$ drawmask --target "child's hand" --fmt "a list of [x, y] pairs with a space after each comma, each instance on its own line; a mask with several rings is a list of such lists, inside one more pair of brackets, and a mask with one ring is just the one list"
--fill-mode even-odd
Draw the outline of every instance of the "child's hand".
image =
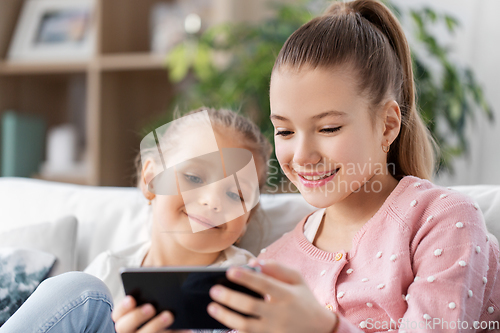
[[267, 261], [260, 265], [262, 273], [257, 273], [247, 269], [235, 267], [228, 270], [227, 276], [232, 281], [266, 296], [264, 301], [232, 290], [219, 285], [211, 288], [210, 293], [212, 299], [233, 309], [256, 317], [258, 318], [248, 318], [238, 314], [214, 302], [210, 303], [208, 310], [210, 315], [227, 326], [242, 332], [270, 332], [274, 333], [287, 332], [320, 332], [331, 333], [337, 323], [337, 316], [326, 308], [320, 305], [301, 277], [300, 273], [271, 261]]
[[[127, 296], [121, 303], [116, 306], [112, 313], [112, 318], [115, 323], [115, 329], [117, 333], [130, 333], [134, 332], [141, 333], [146, 333], [167, 332], [164, 330], [174, 322], [173, 315], [169, 312], [165, 311], [154, 317], [156, 313], [154, 307], [150, 304], [145, 304], [139, 307], [138, 308], [135, 299], [131, 296]], [[146, 324], [138, 330], [138, 327], [144, 323]]]

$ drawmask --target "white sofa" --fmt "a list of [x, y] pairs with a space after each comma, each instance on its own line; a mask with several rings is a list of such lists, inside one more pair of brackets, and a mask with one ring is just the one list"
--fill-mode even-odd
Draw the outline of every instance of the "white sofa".
[[[50, 251], [56, 248], [71, 261], [58, 269], [57, 274], [67, 270], [83, 270], [97, 254], [108, 249], [117, 250], [147, 239], [150, 221], [150, 206], [137, 188], [97, 187], [65, 184], [22, 178], [0, 178], [0, 247], [7, 245], [35, 246]], [[263, 248], [291, 229], [308, 213], [315, 209], [306, 203], [299, 194], [278, 194], [276, 195], [262, 195], [260, 211], [251, 222], [248, 230], [240, 245], [256, 254]], [[469, 195], [478, 203], [485, 217], [487, 228], [500, 240], [500, 186], [484, 185], [454, 187], [454, 189]], [[69, 224], [66, 218], [61, 222], [60, 217], [74, 215], [77, 221]], [[65, 232], [59, 231], [65, 227]]]

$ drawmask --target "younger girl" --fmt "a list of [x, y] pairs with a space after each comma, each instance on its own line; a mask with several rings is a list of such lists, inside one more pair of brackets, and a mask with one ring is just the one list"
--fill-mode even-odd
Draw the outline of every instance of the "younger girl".
[[[4, 326], [0, 331], [11, 332], [45, 331], [56, 332], [125, 332], [134, 331], [154, 316], [154, 308], [149, 304], [135, 308], [135, 299], [125, 296], [119, 272], [121, 267], [160, 266], [217, 266], [244, 265], [252, 256], [248, 251], [232, 246], [243, 235], [258, 198], [259, 190], [265, 184], [268, 158], [272, 149], [256, 125], [236, 113], [226, 110], [202, 109], [188, 113], [185, 117], [175, 120], [163, 135], [158, 135], [158, 147], [141, 147], [142, 167], [140, 171], [139, 186], [152, 208], [152, 221], [151, 242], [134, 245], [117, 253], [109, 252], [100, 254], [85, 271], [100, 278], [111, 291], [112, 301], [106, 291], [84, 273], [71, 273], [46, 280]], [[172, 321], [171, 313], [165, 312], [158, 315], [143, 326], [142, 331], [154, 330]], [[111, 303], [117, 304], [123, 301], [130, 306], [125, 313], [113, 314], [116, 324], [116, 328], [111, 319]], [[243, 164], [251, 166], [242, 171], [234, 167], [235, 157], [230, 154], [239, 154], [235, 158], [246, 157]], [[239, 181], [237, 188], [232, 180], [232, 174], [236, 174]], [[173, 178], [165, 177], [174, 167]], [[130, 324], [131, 319], [136, 320], [135, 324]], [[213, 154], [216, 158], [208, 159]], [[241, 205], [246, 204], [246, 211]]]
[[[228, 278], [267, 296], [261, 301], [220, 286], [211, 288], [211, 296], [216, 301], [209, 306], [209, 314], [226, 325], [245, 332], [368, 332], [398, 330], [402, 332], [450, 332], [499, 330], [500, 305], [499, 254], [498, 241], [487, 232], [478, 205], [462, 194], [436, 186], [430, 182], [434, 163], [431, 139], [416, 110], [410, 52], [400, 24], [384, 5], [375, 0], [360, 0], [351, 2], [335, 2], [324, 15], [311, 20], [291, 35], [279, 54], [272, 73], [270, 90], [271, 120], [275, 128], [276, 155], [287, 176], [298, 188], [307, 201], [320, 209], [302, 220], [295, 229], [264, 250], [255, 265], [260, 265], [263, 275], [238, 268], [228, 270]], [[217, 303], [253, 316], [244, 317]]]

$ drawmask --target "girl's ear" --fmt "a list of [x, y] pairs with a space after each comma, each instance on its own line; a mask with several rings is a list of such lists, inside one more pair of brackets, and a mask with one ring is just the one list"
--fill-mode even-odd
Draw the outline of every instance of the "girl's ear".
[[140, 185], [141, 190], [143, 194], [147, 200], [151, 200], [154, 199], [155, 195], [154, 193], [150, 192], [148, 188], [148, 184], [151, 182], [154, 177], [154, 163], [151, 159], [147, 159], [143, 166], [141, 174]]
[[398, 103], [394, 100], [390, 100], [384, 105], [383, 112], [384, 129], [383, 134], [381, 145], [386, 145], [387, 143], [392, 144], [399, 134], [401, 125], [401, 112]]

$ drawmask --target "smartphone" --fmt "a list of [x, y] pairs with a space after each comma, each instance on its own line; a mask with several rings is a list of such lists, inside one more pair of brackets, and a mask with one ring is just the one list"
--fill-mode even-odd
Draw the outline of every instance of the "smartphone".
[[174, 322], [168, 329], [227, 329], [227, 327], [210, 316], [207, 311], [207, 305], [213, 301], [209, 295], [209, 291], [212, 286], [218, 284], [263, 300], [261, 295], [247, 288], [229, 281], [226, 276], [227, 268], [215, 267], [143, 267], [141, 268], [125, 268], [121, 270], [121, 276], [126, 294], [134, 297], [138, 305], [149, 303], [153, 305], [158, 313], [165, 310], [171, 311], [174, 316]]

